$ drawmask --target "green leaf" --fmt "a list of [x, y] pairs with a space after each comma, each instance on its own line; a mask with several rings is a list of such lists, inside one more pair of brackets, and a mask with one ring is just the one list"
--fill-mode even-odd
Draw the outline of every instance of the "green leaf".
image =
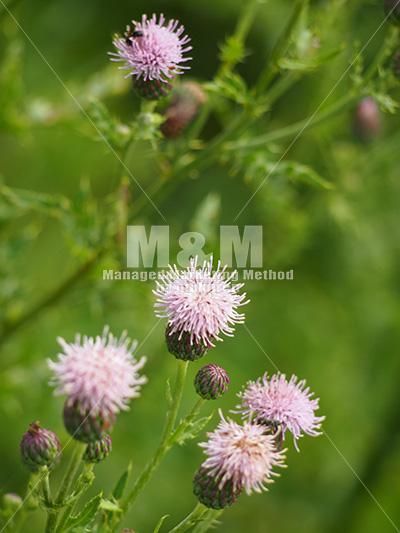
[[159, 533], [164, 522], [169, 516], [170, 515], [165, 515], [161, 517], [154, 530], [153, 533]]
[[104, 142], [104, 138], [115, 150], [120, 150], [124, 148], [130, 140], [131, 136], [131, 132], [128, 126], [117, 121], [110, 113], [104, 104], [97, 100], [93, 99], [89, 104], [87, 108], [87, 112], [93, 125], [94, 125], [98, 135]]
[[99, 509], [100, 505], [102, 501], [102, 492], [101, 492], [89, 501], [78, 515], [72, 516], [69, 519], [66, 524], [66, 531], [72, 531], [76, 528], [80, 528], [81, 527], [85, 528], [89, 526], [94, 520]]
[[109, 512], [114, 513], [120, 513], [122, 510], [118, 504], [110, 500], [106, 499], [102, 499], [100, 504], [99, 509]]
[[182, 420], [172, 436], [172, 441], [177, 444], [181, 445], [185, 444], [187, 440], [192, 440], [198, 436], [198, 435], [211, 420], [213, 416], [213, 412], [212, 414], [206, 417], [202, 417], [197, 419], [193, 419], [193, 417], [189, 416]]
[[117, 482], [112, 494], [113, 496], [116, 500], [120, 500], [122, 497], [124, 493], [126, 486], [131, 474], [132, 465], [130, 461], [127, 468], [123, 473]]

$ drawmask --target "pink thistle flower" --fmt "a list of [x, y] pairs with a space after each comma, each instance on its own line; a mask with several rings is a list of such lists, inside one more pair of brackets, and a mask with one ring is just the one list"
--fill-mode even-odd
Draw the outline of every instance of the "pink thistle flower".
[[215, 431], [207, 434], [209, 440], [200, 444], [207, 456], [201, 467], [218, 480], [220, 490], [228, 482], [233, 483], [233, 489], [242, 488], [249, 494], [253, 492], [260, 492], [267, 489], [266, 485], [274, 482], [273, 477], [280, 475], [273, 471], [273, 467], [285, 467], [284, 461], [284, 451], [277, 451], [275, 441], [277, 435], [266, 434], [263, 426], [251, 424], [248, 420], [242, 426], [231, 420], [225, 420], [220, 411], [221, 420]]
[[154, 13], [150, 19], [143, 15], [141, 22], [132, 21], [134, 28], [128, 26], [124, 37], [118, 35], [114, 38], [113, 43], [117, 51], [109, 53], [112, 61], [120, 61], [126, 63], [121, 68], [129, 71], [127, 77], [132, 76], [145, 81], [153, 80], [166, 82], [190, 67], [181, 65], [193, 58], [184, 56], [185, 53], [190, 51], [192, 47], [188, 45], [190, 38], [184, 34], [185, 28], [176, 20], [167, 21], [162, 13], [157, 21], [157, 17]]
[[220, 261], [213, 272], [213, 260], [205, 261], [202, 267], [197, 268], [197, 257], [192, 259], [186, 270], [179, 270], [174, 264], [164, 275], [161, 282], [157, 282], [157, 288], [153, 292], [157, 298], [155, 305], [157, 317], [168, 318], [169, 335], [179, 334], [181, 338], [185, 333], [189, 335], [191, 344], [201, 342], [208, 346], [214, 346], [214, 340], [222, 340], [221, 335], [233, 336], [234, 329], [232, 325], [244, 322], [244, 314], [238, 313], [237, 308], [248, 303], [245, 293], [238, 294], [244, 284], [231, 284], [236, 273], [226, 274], [226, 267], [221, 268]]
[[269, 378], [266, 372], [263, 377], [254, 382], [250, 381], [239, 395], [241, 402], [237, 409], [246, 417], [254, 417], [257, 422], [263, 424], [280, 426], [284, 437], [286, 430], [293, 434], [296, 449], [298, 450], [297, 440], [304, 434], [315, 436], [320, 435], [321, 422], [326, 418], [316, 416], [315, 412], [319, 407], [319, 399], [314, 398], [312, 393], [304, 380], [299, 381], [297, 377], [293, 375], [288, 382], [284, 374], [278, 373]]
[[89, 412], [93, 416], [100, 415], [104, 417], [112, 417], [121, 410], [128, 410], [128, 400], [139, 396], [140, 387], [147, 382], [146, 377], [140, 376], [138, 371], [143, 367], [146, 361], [146, 357], [136, 360], [132, 354], [137, 345], [136, 341], [132, 342], [124, 332], [119, 340], [113, 336], [106, 326], [102, 335], [95, 338], [84, 336], [82, 340], [79, 334], [73, 343], [68, 343], [62, 338], [57, 339], [63, 350], [58, 356], [58, 361], [49, 360], [48, 364], [54, 375], [51, 383], [55, 388], [55, 394], [67, 396], [66, 406], [78, 405], [82, 411]]

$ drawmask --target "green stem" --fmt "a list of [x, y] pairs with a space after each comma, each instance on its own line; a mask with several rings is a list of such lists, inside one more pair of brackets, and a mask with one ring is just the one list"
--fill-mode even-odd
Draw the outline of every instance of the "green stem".
[[141, 491], [148, 482], [161, 461], [172, 445], [171, 438], [174, 428], [182, 397], [183, 391], [188, 365], [188, 361], [178, 361], [177, 373], [176, 378], [173, 396], [172, 403], [168, 410], [166, 417], [166, 421], [161, 441], [152, 459], [147, 464], [142, 472], [137, 479], [132, 489], [121, 506], [124, 514], [134, 502]]
[[43, 496], [44, 500], [47, 510], [48, 515], [45, 530], [46, 533], [51, 533], [55, 532], [56, 528], [57, 517], [55, 511], [51, 508], [52, 504], [52, 500], [50, 487], [49, 480], [49, 473], [46, 467], [46, 471], [43, 472], [43, 477], [41, 481]]
[[194, 508], [179, 524], [169, 531], [169, 533], [183, 533], [187, 531], [192, 527], [198, 523], [201, 519], [207, 512], [207, 508], [198, 502]]
[[256, 89], [258, 94], [262, 93], [269, 85], [279, 71], [279, 61], [286, 52], [290, 44], [292, 34], [305, 8], [308, 4], [308, 0], [297, 0], [291, 18], [290, 18], [286, 27], [282, 34], [279, 38], [272, 51], [270, 59], [266, 67], [260, 76]]
[[285, 127], [276, 130], [264, 135], [249, 140], [227, 143], [224, 148], [229, 151], [234, 150], [252, 148], [265, 145], [269, 143], [278, 141], [288, 137], [295, 136], [307, 130], [320, 124], [336, 115], [348, 107], [359, 98], [358, 94], [352, 93], [340, 99], [334, 104], [329, 107], [318, 115], [308, 117]]
[[49, 516], [49, 521], [51, 517], [51, 524], [52, 529], [46, 530], [46, 533], [58, 530], [57, 525], [64, 508], [63, 503], [70, 491], [77, 472], [81, 463], [82, 455], [84, 448], [84, 444], [73, 441], [75, 445], [63, 479], [60, 486], [56, 499], [59, 509], [52, 512]]
[[65, 507], [59, 520], [57, 528], [57, 532], [62, 532], [65, 525], [70, 515], [73, 511], [76, 504], [80, 497], [90, 486], [94, 478], [90, 477], [93, 471], [94, 465], [85, 463], [83, 471], [79, 477], [76, 483], [76, 497], [69, 503]]

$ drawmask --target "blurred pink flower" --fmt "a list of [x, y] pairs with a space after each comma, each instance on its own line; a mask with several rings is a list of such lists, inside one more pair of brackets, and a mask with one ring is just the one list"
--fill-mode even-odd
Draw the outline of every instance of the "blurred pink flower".
[[275, 442], [275, 435], [265, 433], [265, 427], [245, 422], [242, 426], [231, 420], [225, 420], [220, 411], [221, 420], [215, 431], [207, 434], [208, 441], [200, 444], [207, 456], [201, 467], [218, 480], [220, 489], [230, 480], [233, 484], [234, 489], [243, 488], [248, 495], [253, 492], [260, 492], [267, 489], [266, 485], [273, 482], [273, 477], [279, 475], [273, 471], [273, 467], [285, 467], [284, 462], [285, 458], [284, 454], [285, 450], [277, 452]]
[[283, 436], [287, 430], [293, 434], [296, 449], [298, 449], [297, 441], [303, 433], [313, 436], [320, 435], [321, 422], [326, 418], [316, 416], [315, 412], [319, 407], [319, 400], [314, 398], [304, 379], [300, 381], [293, 375], [288, 382], [284, 374], [278, 373], [269, 378], [266, 372], [263, 377], [254, 382], [250, 381], [239, 395], [241, 402], [237, 409], [247, 418], [253, 416], [258, 423], [277, 425], [281, 427]]
[[169, 335], [189, 333], [191, 343], [200, 341], [209, 346], [213, 346], [214, 340], [221, 340], [220, 333], [232, 337], [234, 331], [233, 324], [244, 323], [244, 314], [238, 313], [237, 308], [248, 303], [245, 293], [238, 294], [244, 284], [231, 284], [235, 272], [228, 275], [218, 262], [216, 270], [212, 267], [213, 260], [205, 261], [202, 267], [197, 268], [197, 258], [191, 260], [186, 270], [180, 270], [175, 266], [166, 272], [161, 282], [157, 282], [157, 288], [153, 291], [157, 298], [155, 305], [157, 317], [167, 317], [169, 326]]
[[146, 377], [140, 376], [138, 372], [145, 364], [147, 358], [143, 357], [138, 361], [132, 355], [137, 343], [132, 341], [124, 334], [118, 340], [105, 328], [102, 335], [95, 338], [77, 335], [74, 343], [68, 343], [62, 338], [57, 339], [63, 350], [58, 356], [57, 361], [48, 360], [48, 364], [54, 375], [51, 383], [55, 388], [56, 395], [66, 395], [68, 406], [77, 403], [82, 411], [88, 411], [93, 415], [101, 414], [103, 416], [113, 415], [122, 410], [128, 409], [128, 400], [139, 396], [140, 387], [147, 381]]
[[185, 28], [176, 20], [171, 20], [167, 23], [165, 17], [161, 14], [157, 22], [157, 17], [154, 13], [150, 20], [143, 14], [141, 22], [132, 21], [133, 29], [128, 26], [124, 36], [117, 35], [114, 39], [113, 43], [117, 51], [109, 53], [112, 61], [121, 61], [126, 64], [120, 68], [129, 70], [127, 76], [133, 76], [144, 81], [155, 80], [166, 82], [190, 67], [181, 65], [193, 58], [184, 56], [185, 53], [190, 51], [192, 47], [188, 45], [190, 38], [184, 34]]

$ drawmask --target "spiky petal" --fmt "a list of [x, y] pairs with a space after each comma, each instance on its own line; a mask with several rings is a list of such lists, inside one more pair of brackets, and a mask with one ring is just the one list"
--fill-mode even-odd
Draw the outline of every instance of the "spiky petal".
[[145, 81], [158, 81], [165, 82], [184, 72], [189, 66], [182, 65], [193, 58], [184, 56], [193, 48], [189, 45], [190, 39], [185, 33], [184, 27], [176, 20], [167, 21], [162, 13], [159, 18], [154, 13], [150, 19], [144, 14], [140, 22], [132, 21], [132, 27], [128, 26], [124, 36], [117, 35], [113, 41], [116, 51], [109, 53], [112, 61], [120, 61], [125, 64], [120, 68], [129, 70], [127, 76], [132, 76], [138, 79], [141, 78]]
[[177, 333], [181, 336], [188, 334], [191, 343], [196, 342], [201, 342], [208, 346], [214, 346], [215, 340], [222, 340], [221, 335], [233, 336], [234, 329], [232, 325], [244, 322], [244, 315], [236, 310], [247, 303], [245, 293], [238, 294], [244, 284], [233, 284], [232, 280], [236, 273], [226, 274], [226, 267], [221, 268], [220, 261], [217, 265], [217, 269], [213, 270], [213, 260], [205, 261], [202, 267], [198, 267], [197, 258], [193, 258], [186, 270], [179, 270], [175, 265], [170, 267], [160, 282], [157, 282], [157, 288], [153, 291], [157, 298], [155, 305], [156, 315], [160, 317], [167, 317], [170, 335]]
[[100, 416], [106, 418], [112, 418], [121, 410], [127, 410], [129, 400], [140, 396], [140, 388], [148, 380], [139, 374], [146, 361], [146, 357], [136, 360], [132, 353], [136, 347], [136, 341], [132, 343], [125, 333], [118, 339], [111, 334], [106, 326], [102, 335], [95, 338], [84, 336], [82, 340], [79, 334], [73, 343], [68, 343], [62, 338], [57, 339], [63, 350], [58, 356], [57, 361], [48, 360], [48, 364], [54, 375], [51, 383], [55, 388], [55, 394], [67, 396], [67, 406], [78, 405], [81, 412], [86, 413], [90, 412], [92, 416]]
[[284, 451], [277, 451], [275, 445], [275, 435], [266, 433], [264, 428], [260, 425], [254, 425], [247, 421], [240, 425], [230, 419], [226, 420], [220, 412], [221, 420], [215, 431], [208, 434], [208, 441], [200, 444], [207, 456], [201, 467], [214, 477], [221, 490], [227, 482], [232, 483], [233, 489], [242, 488], [249, 494], [253, 492], [260, 492], [267, 489], [267, 484], [273, 482], [273, 477], [277, 475], [273, 469], [284, 466]]
[[283, 437], [288, 430], [293, 435], [296, 449], [298, 449], [297, 440], [304, 434], [315, 436], [320, 435], [321, 422], [326, 418], [322, 416], [316, 416], [315, 412], [319, 407], [319, 399], [313, 397], [314, 395], [306, 385], [306, 380], [299, 380], [293, 374], [288, 381], [284, 374], [278, 373], [269, 378], [266, 373], [256, 381], [250, 381], [239, 395], [241, 402], [237, 409], [247, 418], [251, 415], [258, 423], [281, 427]]

